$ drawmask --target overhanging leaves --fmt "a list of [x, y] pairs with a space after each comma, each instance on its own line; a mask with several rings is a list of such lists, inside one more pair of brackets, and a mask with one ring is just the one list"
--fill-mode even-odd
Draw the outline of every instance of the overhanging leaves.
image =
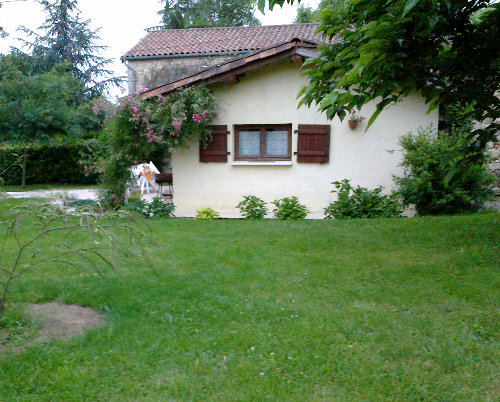
[[[500, 89], [500, 4], [482, 0], [349, 0], [345, 7], [323, 10], [321, 24], [318, 30], [331, 43], [319, 47], [320, 56], [307, 62], [305, 71], [311, 81], [301, 93], [301, 104], [316, 104], [331, 118], [342, 118], [353, 109], [376, 99], [379, 106], [369, 121], [370, 126], [384, 108], [413, 93], [419, 93], [428, 104], [431, 111], [441, 105], [456, 104], [464, 106], [475, 100], [474, 118], [480, 122], [488, 118], [494, 120], [500, 118], [500, 100], [497, 95]], [[491, 135], [487, 137], [483, 132], [474, 134], [483, 146], [497, 128], [493, 123], [487, 131]], [[270, 0], [270, 7], [276, 4], [293, 3], [293, 0]], [[350, 97], [341, 94], [356, 93]]]

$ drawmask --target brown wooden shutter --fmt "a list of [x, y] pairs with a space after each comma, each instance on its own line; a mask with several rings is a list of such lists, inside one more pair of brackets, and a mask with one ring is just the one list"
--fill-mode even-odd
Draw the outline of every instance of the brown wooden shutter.
[[298, 131], [297, 162], [302, 163], [328, 163], [329, 159], [330, 139], [330, 125], [304, 125], [298, 124]]
[[200, 162], [227, 162], [227, 139], [228, 131], [226, 125], [212, 125], [210, 127], [212, 131], [212, 137], [210, 141], [205, 145], [200, 142]]

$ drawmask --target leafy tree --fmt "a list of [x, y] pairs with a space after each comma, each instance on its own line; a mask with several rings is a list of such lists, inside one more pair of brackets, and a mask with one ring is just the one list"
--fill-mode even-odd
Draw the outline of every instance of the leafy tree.
[[321, 11], [327, 8], [332, 9], [338, 7], [344, 6], [344, 0], [322, 0], [319, 5], [317, 9], [300, 4], [297, 9], [297, 15], [295, 19], [294, 18], [294, 23], [304, 23], [321, 22]]
[[[33, 75], [27, 73], [28, 67], [23, 59], [14, 55], [8, 55], [0, 57], [0, 141], [18, 142], [28, 144], [47, 140], [56, 133], [67, 134], [79, 134], [79, 127], [74, 120], [75, 96], [82, 89], [79, 81], [72, 77], [69, 66], [63, 63], [44, 73]], [[27, 159], [25, 150], [23, 161], [23, 171], [22, 184], [25, 185]]]
[[[353, 110], [373, 100], [377, 101], [377, 109], [369, 121], [370, 126], [384, 108], [415, 92], [420, 93], [432, 109], [442, 105], [456, 104], [463, 107], [473, 102], [475, 120], [484, 121], [489, 118], [493, 120], [500, 118], [500, 100], [497, 95], [500, 88], [500, 5], [486, 0], [351, 0], [343, 7], [325, 10], [321, 15], [321, 24], [319, 30], [328, 40], [337, 37], [341, 39], [321, 47], [321, 56], [308, 62], [310, 82], [301, 92], [301, 102], [310, 105], [315, 101], [330, 119], [336, 116], [342, 119]], [[491, 123], [487, 128], [475, 130], [471, 135], [473, 148], [477, 149], [493, 138], [499, 124]], [[277, 4], [291, 3], [295, 0], [270, 0], [270, 8]], [[488, 7], [488, 12], [475, 19], [476, 13]], [[259, 8], [264, 9], [265, 1], [259, 0]]]
[[23, 41], [31, 51], [30, 62], [33, 73], [42, 73], [50, 70], [60, 63], [65, 62], [70, 65], [73, 76], [82, 82], [84, 86], [79, 96], [81, 102], [86, 101], [103, 93], [108, 85], [117, 83], [121, 80], [111, 77], [112, 72], [106, 68], [113, 61], [97, 54], [108, 47], [95, 44], [99, 41], [98, 30], [90, 30], [90, 20], [81, 20], [80, 11], [77, 7], [77, 0], [56, 0], [52, 2], [45, 0], [39, 0], [43, 7], [47, 17], [45, 21], [39, 28], [44, 34], [39, 34], [25, 27], [20, 28], [34, 40], [28, 41]]
[[[5, 37], [9, 35], [7, 34], [9, 33], [5, 32], [4, 28], [0, 26], [0, 38], [4, 38]], [[2, 7], [2, 3], [0, 3], [0, 8]]]
[[315, 10], [311, 7], [306, 6], [302, 4], [300, 4], [297, 9], [297, 14], [293, 22], [296, 23], [306, 23], [319, 22], [320, 18], [318, 10]]
[[165, 7], [159, 13], [162, 17], [162, 22], [166, 28], [175, 29], [182, 28], [231, 26], [260, 25], [259, 21], [254, 15], [256, 0], [161, 0]]

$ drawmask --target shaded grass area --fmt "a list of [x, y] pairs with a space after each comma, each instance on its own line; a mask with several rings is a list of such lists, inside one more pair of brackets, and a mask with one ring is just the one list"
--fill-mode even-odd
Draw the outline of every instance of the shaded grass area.
[[108, 315], [109, 325], [71, 340], [32, 346], [18, 354], [0, 355], [0, 400], [17, 401], [156, 401], [160, 400], [343, 401], [431, 400], [436, 401], [497, 401], [500, 397], [500, 214], [449, 217], [353, 221], [226, 221], [151, 220], [158, 245], [151, 249], [155, 270], [151, 271], [141, 261], [122, 265], [122, 279], [111, 277], [100, 279], [93, 275], [56, 268], [49, 272], [34, 272], [15, 284], [11, 302], [59, 301], [92, 307]]

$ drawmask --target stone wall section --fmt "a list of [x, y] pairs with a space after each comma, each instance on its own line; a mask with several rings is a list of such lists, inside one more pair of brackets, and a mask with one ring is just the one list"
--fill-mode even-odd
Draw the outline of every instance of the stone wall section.
[[134, 73], [128, 69], [128, 76], [129, 94], [144, 88], [152, 89], [173, 81], [192, 75], [207, 68], [220, 64], [238, 56], [235, 54], [228, 55], [200, 56], [181, 57], [157, 59], [133, 60], [128, 60], [127, 63], [135, 72], [135, 89], [134, 86]]
[[490, 160], [488, 164], [488, 169], [494, 178], [493, 190], [497, 199], [491, 205], [498, 210], [500, 210], [500, 133], [497, 133], [497, 142], [491, 142], [487, 144], [487, 149], [486, 153], [490, 156]]

